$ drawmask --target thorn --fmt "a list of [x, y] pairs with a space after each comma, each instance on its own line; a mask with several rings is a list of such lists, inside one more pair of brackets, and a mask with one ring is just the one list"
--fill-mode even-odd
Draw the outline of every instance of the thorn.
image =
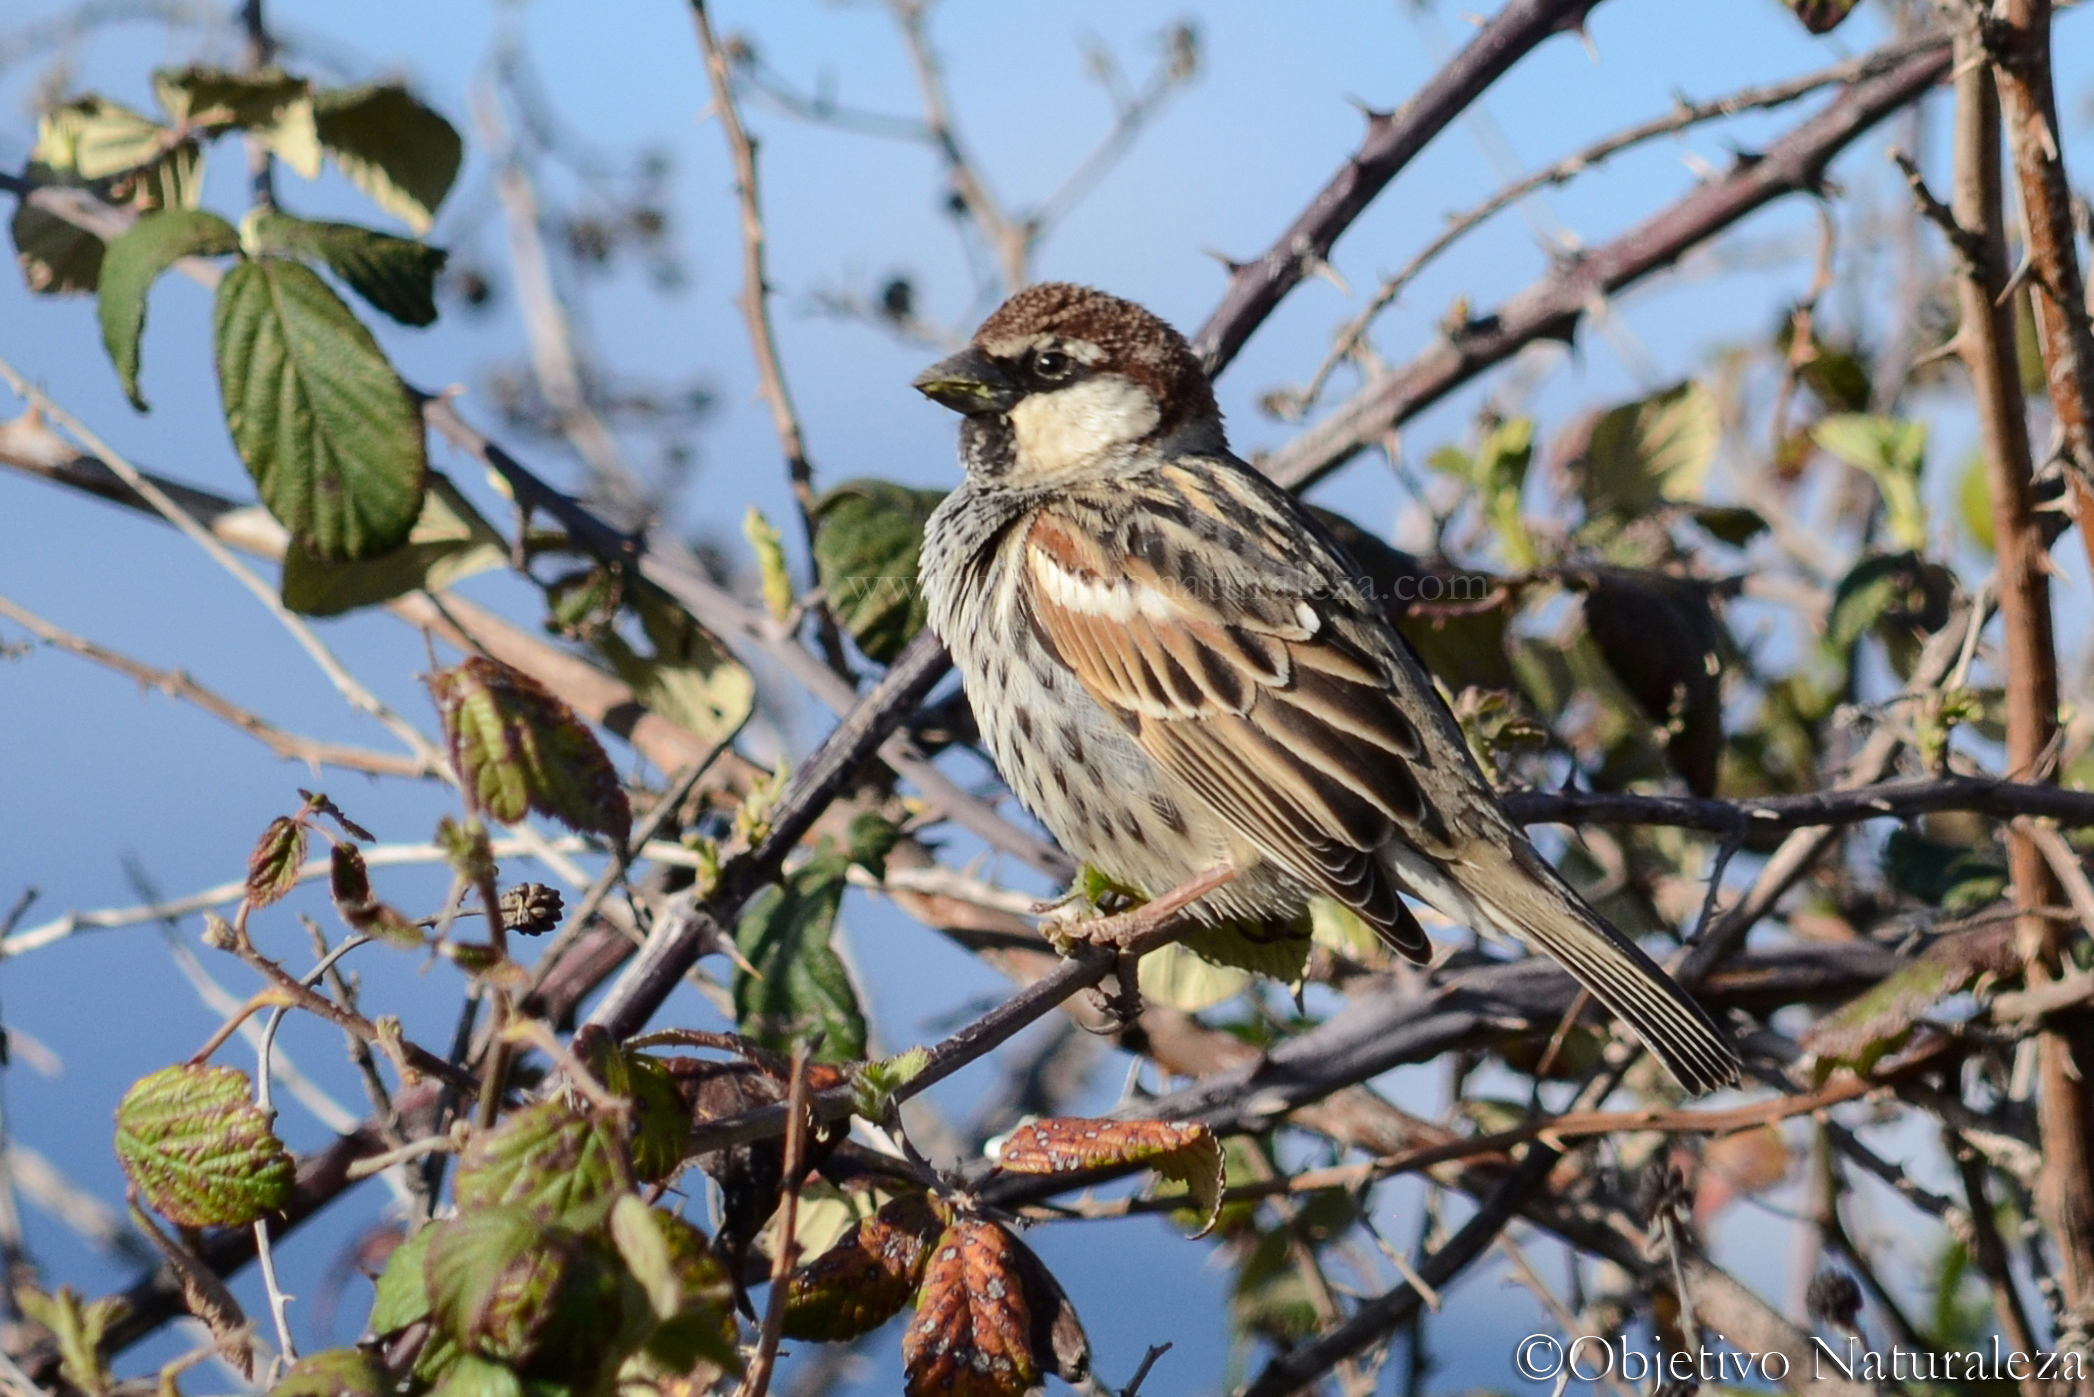
[[1221, 251], [1210, 247], [1201, 249], [1204, 254], [1218, 261], [1232, 278], [1240, 273], [1249, 263], [1236, 261]]
[[1370, 134], [1380, 131], [1394, 119], [1394, 110], [1376, 108], [1361, 98], [1348, 96], [1345, 100], [1357, 110], [1365, 120], [1369, 128]]
[[1915, 358], [1908, 368], [1908, 373], [1940, 361], [1960, 354], [1962, 346], [1962, 338], [1960, 332], [1941, 345]]
[[1998, 307], [2006, 305], [2021, 288], [2032, 280], [2034, 269], [2032, 250], [2024, 243], [2019, 261], [1992, 305]]
[[1325, 279], [1343, 295], [1349, 298], [1352, 294], [1348, 285], [1340, 273], [1324, 258], [1312, 255], [1304, 259], [1302, 264], [1306, 275]]

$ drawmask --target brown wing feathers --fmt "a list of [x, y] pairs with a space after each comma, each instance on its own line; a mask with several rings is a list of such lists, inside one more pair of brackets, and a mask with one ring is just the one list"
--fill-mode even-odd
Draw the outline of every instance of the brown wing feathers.
[[1404, 763], [1423, 754], [1419, 734], [1389, 700], [1373, 664], [1338, 647], [1315, 614], [1298, 607], [1265, 607], [1277, 625], [1225, 624], [1203, 603], [1196, 588], [1156, 573], [1163, 549], [1111, 564], [1086, 534], [1043, 510], [1029, 526], [1025, 574], [1030, 615], [1039, 633], [1097, 700], [1122, 718], [1143, 749], [1237, 823], [1276, 863], [1355, 910], [1404, 955], [1423, 960], [1431, 950], [1390, 873], [1374, 855], [1396, 826], [1417, 827], [1425, 843], [1443, 842], [1445, 833]]

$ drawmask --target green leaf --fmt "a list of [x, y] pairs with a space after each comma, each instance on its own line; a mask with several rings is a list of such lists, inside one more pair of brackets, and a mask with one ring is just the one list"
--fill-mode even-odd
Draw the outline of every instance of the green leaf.
[[1992, 511], [1989, 481], [1984, 460], [1981, 454], [1974, 453], [1966, 463], [1957, 487], [1957, 509], [1966, 533], [1981, 550], [1990, 555], [1995, 549], [1994, 521]]
[[405, 544], [421, 511], [426, 477], [425, 443], [418, 408], [368, 331], [317, 274], [295, 261], [267, 258], [238, 263], [220, 285], [214, 307], [214, 342], [226, 422], [264, 504], [306, 550], [324, 562], [378, 557]]
[[1667, 501], [1697, 502], [1721, 440], [1721, 417], [1712, 393], [1690, 380], [1649, 397], [1612, 408], [1592, 420], [1584, 443], [1566, 452], [1589, 512], [1640, 515]]
[[1827, 625], [1826, 646], [1837, 656], [1844, 657], [1855, 643], [1872, 631], [1884, 641], [1895, 669], [1902, 675], [1909, 672], [1923, 638], [1947, 624], [1958, 581], [1944, 565], [1907, 553], [1865, 555], [1836, 586]]
[[2022, 967], [2010, 926], [1996, 925], [1953, 934], [1936, 941], [1918, 957], [1821, 1020], [1802, 1037], [1802, 1045], [1819, 1059], [1821, 1073], [1833, 1063], [1848, 1063], [1863, 1073], [1902, 1043], [1927, 1012], [1945, 998], [1975, 984], [1980, 978], [2011, 975]]
[[1144, 955], [1138, 966], [1139, 989], [1144, 999], [1189, 1012], [1197, 1012], [1237, 997], [1255, 981], [1251, 972], [1231, 964], [1219, 964], [1175, 942]]
[[426, 232], [455, 178], [463, 157], [462, 139], [448, 121], [398, 84], [379, 84], [315, 93], [314, 106], [319, 142], [348, 178], [384, 210], [403, 220], [417, 235]]
[[928, 1049], [918, 1045], [891, 1057], [867, 1062], [852, 1070], [853, 1105], [857, 1114], [871, 1121], [883, 1120], [887, 1103], [898, 1090], [920, 1075], [931, 1063]]
[[269, 1397], [393, 1397], [397, 1385], [375, 1355], [353, 1348], [334, 1348], [307, 1355], [296, 1362], [269, 1392]]
[[943, 497], [943, 492], [913, 489], [880, 479], [860, 479], [845, 482], [824, 494], [815, 506], [814, 563], [834, 615], [869, 659], [889, 663], [926, 623], [927, 611], [916, 573], [925, 523]]
[[635, 1196], [626, 1194], [613, 1209], [609, 1231], [620, 1258], [645, 1295], [656, 1322], [644, 1342], [647, 1355], [654, 1365], [670, 1373], [684, 1373], [701, 1359], [730, 1370], [740, 1367], [735, 1345], [737, 1329], [732, 1316], [733, 1288], [702, 1234], [681, 1218], [648, 1207]]
[[865, 1057], [867, 1027], [850, 977], [830, 941], [844, 889], [849, 857], [825, 841], [823, 851], [749, 901], [736, 930], [736, 944], [760, 977], [738, 968], [733, 987], [738, 1030], [763, 1045], [782, 1050], [817, 1030], [825, 1034], [818, 1058], [836, 1063]]
[[478, 573], [505, 566], [510, 558], [506, 541], [445, 476], [431, 471], [422, 510], [403, 548], [369, 560], [321, 563], [293, 539], [285, 551], [282, 578], [282, 599], [287, 609], [310, 616], [331, 616], [382, 603], [417, 590], [440, 591]]
[[179, 125], [206, 130], [237, 129], [249, 132], [305, 179], [317, 178], [320, 168], [320, 149], [309, 82], [276, 69], [242, 72], [196, 66], [178, 70], [159, 70], [154, 75], [155, 90], [162, 106]]
[[461, 1211], [510, 1205], [525, 1207], [538, 1219], [586, 1229], [600, 1222], [620, 1188], [618, 1160], [622, 1148], [615, 1135], [599, 1122], [578, 1112], [561, 1099], [551, 1099], [509, 1113], [494, 1130], [476, 1133], [460, 1156], [453, 1195]]
[[593, 733], [567, 705], [531, 677], [491, 659], [476, 656], [431, 677], [430, 684], [441, 714], [453, 764], [473, 805], [506, 824], [517, 822], [532, 808], [579, 831], [603, 832], [623, 844], [631, 830], [631, 807], [613, 766]]
[[67, 1285], [50, 1295], [25, 1282], [13, 1294], [25, 1316], [51, 1333], [59, 1353], [61, 1373], [76, 1387], [89, 1394], [110, 1392], [113, 1382], [101, 1349], [110, 1325], [129, 1308], [122, 1296], [109, 1296], [87, 1302]]
[[426, 1317], [430, 1311], [430, 1299], [425, 1270], [427, 1253], [435, 1235], [434, 1227], [424, 1226], [393, 1250], [376, 1283], [376, 1293], [368, 1324], [369, 1331], [381, 1337], [392, 1334]]
[[1883, 871], [1898, 890], [1956, 916], [1969, 915], [1997, 900], [2005, 892], [2008, 876], [2007, 864], [1993, 852], [1929, 839], [1901, 826], [1890, 833], [1882, 854]]
[[181, 257], [222, 255], [239, 252], [238, 232], [218, 216], [198, 210], [170, 209], [146, 213], [107, 248], [102, 258], [99, 284], [98, 311], [104, 345], [116, 368], [128, 400], [141, 412], [148, 410], [137, 384], [140, 361], [140, 342], [146, 317], [147, 294], [154, 280]]
[[1839, 414], [1821, 419], [1812, 429], [1812, 438], [1821, 448], [1869, 475], [1876, 483], [1885, 503], [1888, 531], [1899, 548], [1922, 552], [1928, 543], [1928, 515], [1919, 487], [1927, 439], [1925, 423], [1864, 414]]
[[153, 119], [115, 102], [92, 95], [52, 108], [41, 117], [37, 141], [31, 157], [57, 171], [92, 181], [106, 179], [149, 164], [164, 155], [176, 140], [174, 133]]
[[460, 1354], [444, 1367], [441, 1379], [428, 1393], [428, 1397], [525, 1397], [523, 1385], [516, 1373], [505, 1365], [469, 1354]]
[[116, 1151], [126, 1173], [148, 1205], [181, 1227], [243, 1227], [283, 1206], [289, 1199], [295, 1175], [294, 1161], [271, 1129], [271, 1117], [250, 1099], [251, 1083], [245, 1073], [229, 1067], [181, 1063], [141, 1079], [126, 1094], [117, 1112]]
[[551, 1316], [556, 1295], [576, 1254], [573, 1234], [546, 1227], [523, 1206], [463, 1208], [457, 1217], [435, 1224], [425, 1263], [432, 1322], [469, 1352], [500, 1361], [516, 1363], [532, 1356], [539, 1333]]
[[431, 324], [438, 318], [434, 297], [435, 278], [449, 256], [444, 250], [351, 224], [305, 220], [277, 213], [266, 213], [254, 218], [246, 232], [259, 253], [284, 253], [318, 259], [376, 309], [401, 323], [417, 327]]
[[1746, 507], [1710, 506], [1693, 509], [1691, 513], [1695, 523], [1718, 540], [1734, 548], [1743, 548], [1770, 527], [1759, 511]]
[[641, 704], [709, 743], [723, 742], [741, 726], [754, 706], [754, 680], [749, 671], [730, 656], [688, 614], [646, 591], [630, 598], [653, 652], [644, 656], [608, 625], [591, 628], [591, 645], [632, 688]]

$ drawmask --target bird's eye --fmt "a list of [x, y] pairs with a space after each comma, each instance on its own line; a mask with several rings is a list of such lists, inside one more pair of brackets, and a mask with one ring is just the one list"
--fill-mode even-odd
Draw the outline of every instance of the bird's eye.
[[1041, 351], [1034, 356], [1032, 366], [1034, 372], [1039, 378], [1051, 380], [1065, 377], [1074, 365], [1070, 355], [1060, 351], [1049, 349]]

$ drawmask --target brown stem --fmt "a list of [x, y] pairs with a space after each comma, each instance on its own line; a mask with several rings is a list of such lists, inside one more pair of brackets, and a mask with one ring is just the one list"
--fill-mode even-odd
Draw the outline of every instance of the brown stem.
[[1293, 286], [1322, 267], [1339, 236], [1421, 149], [1519, 60], [1555, 33], [1578, 29], [1598, 0], [1512, 0], [1450, 61], [1441, 67], [1398, 112], [1371, 114], [1366, 138], [1275, 243], [1255, 260], [1233, 267], [1224, 299], [1193, 339], [1193, 348], [1211, 378], [1218, 375]]
[[1261, 462], [1268, 475], [1289, 488], [1300, 490], [1320, 479], [1456, 388], [1540, 338], [1570, 339], [1591, 305], [1664, 268], [1763, 205], [1791, 192], [1816, 191], [1831, 159], [1893, 112], [1910, 103], [1940, 80], [1949, 66], [1947, 41], [1921, 51], [1886, 73], [1851, 84], [1828, 106], [1722, 177], [1699, 187], [1621, 236], [1569, 260], [1492, 312], [1474, 319], [1403, 367], [1379, 377], [1324, 419]]
[[766, 1397], [785, 1322], [789, 1289], [787, 1281], [799, 1256], [795, 1237], [799, 1195], [806, 1178], [807, 1098], [808, 1049], [804, 1040], [795, 1043], [791, 1059], [776, 1246], [757, 1351], [739, 1392], [739, 1397]]
[[[2006, 669], [2006, 765], [2011, 776], [2038, 782], [2054, 779], [2053, 744], [2057, 736], [2058, 678], [2048, 580], [2050, 565], [2043, 523], [2037, 509], [2010, 307], [2003, 303], [2007, 280], [2006, 239], [2003, 229], [2000, 106], [1977, 17], [1969, 14], [1956, 34], [1956, 102], [1952, 212], [1972, 252], [1958, 280], [1960, 352], [1971, 378], [1992, 510]], [[2039, 1210], [2059, 1256], [2067, 1306], [2076, 1313], [2094, 1299], [2094, 1127], [2083, 1068], [2070, 1037], [2054, 1028], [2038, 1034], [2039, 1125], [2046, 1168], [2037, 1193]], [[2058, 976], [2065, 928], [2037, 911], [2063, 899], [2061, 888], [2038, 843], [2023, 831], [2008, 830], [2007, 845], [2013, 900], [2025, 912], [2016, 929], [2032, 988]]]

